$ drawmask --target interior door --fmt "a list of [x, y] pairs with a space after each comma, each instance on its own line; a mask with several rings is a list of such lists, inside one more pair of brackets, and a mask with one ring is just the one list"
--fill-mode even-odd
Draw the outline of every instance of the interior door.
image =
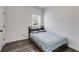
[[0, 52], [4, 44], [4, 33], [5, 35], [4, 30], [4, 24], [5, 18], [4, 11], [4, 7], [1, 7], [0, 5]]

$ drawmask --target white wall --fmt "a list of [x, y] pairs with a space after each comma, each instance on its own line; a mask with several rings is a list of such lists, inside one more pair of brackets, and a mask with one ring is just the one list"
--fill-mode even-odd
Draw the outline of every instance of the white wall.
[[60, 36], [64, 36], [68, 38], [69, 42], [69, 45], [70, 47], [75, 49], [79, 51], [79, 7], [50, 7], [46, 9], [44, 13], [44, 23], [45, 27], [47, 30], [48, 31], [56, 33], [60, 35]]
[[17, 7], [13, 6], [8, 6], [6, 9], [6, 42], [10, 42], [18, 40], [27, 39], [28, 37], [28, 26], [31, 26], [32, 24], [32, 14], [39, 15], [41, 16], [41, 25], [43, 25], [42, 20], [42, 10], [34, 7], [30, 7], [26, 6], [28, 7], [24, 6], [15, 6]]

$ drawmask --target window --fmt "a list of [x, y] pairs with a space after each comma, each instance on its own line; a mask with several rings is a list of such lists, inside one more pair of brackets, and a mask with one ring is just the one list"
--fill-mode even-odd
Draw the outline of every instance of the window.
[[32, 15], [32, 26], [40, 26], [40, 16], [38, 15]]

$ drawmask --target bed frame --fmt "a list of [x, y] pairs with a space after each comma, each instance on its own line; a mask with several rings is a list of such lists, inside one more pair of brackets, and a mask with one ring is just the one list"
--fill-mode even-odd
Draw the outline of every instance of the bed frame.
[[[45, 30], [44, 27], [45, 26], [41, 26], [38, 28], [34, 28], [33, 30], [32, 26], [29, 26], [28, 29], [28, 37], [30, 41], [34, 44], [35, 44], [35, 46], [41, 51], [39, 52], [44, 52], [32, 39], [30, 36], [30, 33], [33, 31], [38, 31], [42, 29]], [[60, 52], [64, 49], [68, 47], [68, 44], [65, 44], [61, 46], [54, 50], [53, 52]]]
[[43, 27], [45, 26], [41, 26], [37, 28], [33, 28], [35, 29], [31, 28], [34, 26], [29, 26], [28, 29], [28, 33], [29, 31], [28, 35], [30, 40], [30, 33], [33, 31], [38, 31], [45, 28]]
[[44, 52], [32, 39], [30, 36], [30, 33], [33, 31], [38, 31], [42, 29], [43, 31], [44, 27], [45, 26], [41, 26], [38, 28], [31, 28], [34, 26], [29, 26], [28, 29], [28, 37], [30, 41], [34, 44], [35, 44], [35, 46], [41, 51], [39, 52]]

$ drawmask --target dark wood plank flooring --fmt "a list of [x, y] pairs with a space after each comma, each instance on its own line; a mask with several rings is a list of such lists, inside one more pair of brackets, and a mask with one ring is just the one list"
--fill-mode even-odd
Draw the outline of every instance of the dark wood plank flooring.
[[[29, 41], [29, 39], [25, 40], [23, 40], [9, 43], [5, 44], [6, 45], [2, 48], [2, 52], [40, 52], [40, 51], [35, 45], [34, 43], [33, 45], [33, 43]], [[77, 51], [68, 47], [65, 48], [60, 51], [57, 52], [77, 52]]]

